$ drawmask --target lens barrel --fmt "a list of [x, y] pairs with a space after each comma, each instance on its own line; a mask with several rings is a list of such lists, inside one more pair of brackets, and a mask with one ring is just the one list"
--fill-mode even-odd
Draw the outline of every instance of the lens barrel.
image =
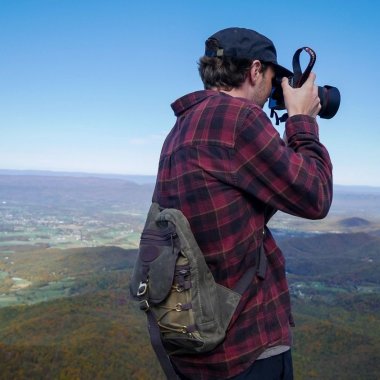
[[338, 110], [340, 105], [340, 94], [339, 90], [335, 87], [327, 85], [322, 87], [318, 86], [318, 95], [320, 99], [321, 106], [321, 110], [318, 114], [321, 118], [328, 119], [334, 117]]
[[[335, 116], [340, 106], [340, 101], [341, 99], [339, 90], [335, 87], [327, 85], [322, 87], [318, 86], [318, 95], [320, 99], [321, 109], [318, 115], [322, 118], [326, 119], [330, 119]], [[275, 110], [284, 110], [285, 108], [284, 98], [280, 81], [276, 81], [275, 86], [273, 87], [271, 95], [269, 99], [269, 108]]]

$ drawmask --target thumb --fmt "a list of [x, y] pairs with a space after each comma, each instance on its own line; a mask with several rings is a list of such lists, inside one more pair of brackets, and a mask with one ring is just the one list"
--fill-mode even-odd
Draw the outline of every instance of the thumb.
[[290, 87], [289, 83], [289, 79], [287, 77], [283, 77], [281, 81], [281, 85], [283, 90], [288, 87]]

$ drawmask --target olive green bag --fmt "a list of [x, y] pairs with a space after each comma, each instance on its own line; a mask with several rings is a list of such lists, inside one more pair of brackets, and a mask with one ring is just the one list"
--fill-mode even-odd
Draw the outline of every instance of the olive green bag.
[[170, 373], [170, 361], [167, 355], [184, 354], [196, 354], [210, 351], [224, 340], [226, 331], [243, 292], [251, 282], [256, 271], [257, 266], [248, 270], [233, 291], [216, 283], [206, 263], [203, 255], [191, 231], [190, 225], [182, 212], [176, 209], [161, 209], [157, 203], [152, 203], [141, 237], [138, 256], [135, 265], [130, 286], [131, 296], [140, 302], [140, 309], [146, 312], [148, 319], [148, 325], [153, 347], [168, 378], [174, 378], [174, 372]]

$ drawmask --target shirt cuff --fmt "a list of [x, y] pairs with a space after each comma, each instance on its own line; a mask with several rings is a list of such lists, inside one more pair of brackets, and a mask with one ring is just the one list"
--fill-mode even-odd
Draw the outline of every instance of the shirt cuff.
[[307, 115], [303, 115], [295, 115], [290, 117], [287, 121], [285, 127], [285, 132], [288, 140], [294, 135], [298, 133], [303, 133], [312, 134], [318, 137], [319, 135], [319, 130], [316, 118]]

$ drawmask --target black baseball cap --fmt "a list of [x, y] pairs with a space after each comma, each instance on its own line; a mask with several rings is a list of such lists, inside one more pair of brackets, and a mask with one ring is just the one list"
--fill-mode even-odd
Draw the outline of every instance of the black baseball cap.
[[206, 40], [205, 56], [212, 57], [230, 57], [252, 59], [256, 59], [263, 62], [272, 64], [274, 68], [277, 77], [286, 77], [293, 76], [292, 72], [277, 63], [277, 57], [276, 50], [272, 41], [256, 31], [244, 28], [232, 27], [218, 31]]

